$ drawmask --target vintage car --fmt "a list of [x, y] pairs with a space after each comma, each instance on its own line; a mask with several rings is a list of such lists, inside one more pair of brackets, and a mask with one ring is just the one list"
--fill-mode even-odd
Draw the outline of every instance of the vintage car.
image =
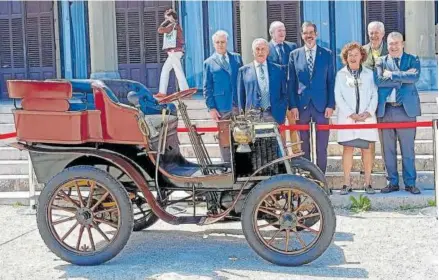
[[[212, 161], [203, 142], [201, 130], [191, 123], [185, 102], [195, 93], [196, 89], [177, 92], [157, 102], [143, 85], [128, 80], [51, 80], [41, 81], [16, 80], [7, 82], [9, 97], [20, 102], [13, 111], [18, 141], [10, 145], [29, 152], [38, 182], [44, 185], [38, 200], [37, 223], [42, 238], [51, 251], [64, 260], [77, 265], [97, 265], [112, 259], [124, 248], [132, 232], [148, 228], [160, 219], [173, 225], [186, 224], [206, 225], [221, 221], [241, 221], [243, 233], [249, 244], [260, 257], [277, 265], [296, 266], [311, 262], [320, 256], [332, 242], [336, 224], [336, 218], [329, 198], [325, 177], [318, 167], [298, 154], [288, 155], [277, 124], [262, 121], [260, 112], [250, 110], [218, 123], [218, 141], [221, 146], [230, 148], [231, 161], [216, 163]], [[191, 161], [182, 156], [179, 145], [179, 137], [189, 137], [196, 159]], [[191, 206], [177, 212], [176, 204]], [[184, 127], [178, 127], [179, 119], [183, 122]]]

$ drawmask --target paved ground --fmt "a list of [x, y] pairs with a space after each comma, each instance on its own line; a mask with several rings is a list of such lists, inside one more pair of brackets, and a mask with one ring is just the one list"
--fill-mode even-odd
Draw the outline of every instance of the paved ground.
[[77, 267], [62, 261], [49, 251], [40, 238], [36, 225], [35, 216], [22, 214], [26, 208], [16, 208], [9, 206], [0, 206], [0, 279], [158, 279], [162, 280], [213, 279], [393, 279], [438, 279], [438, 223], [432, 209], [416, 210], [400, 212], [369, 212], [355, 215], [342, 210], [337, 211], [337, 230], [334, 243], [318, 260], [309, 265], [296, 268], [288, 268], [272, 265], [260, 259], [248, 246], [243, 236], [239, 223], [225, 224], [216, 224], [208, 227], [188, 226], [171, 226], [161, 222], [149, 229], [139, 233], [133, 233], [127, 246], [116, 258], [104, 265], [93, 267]]

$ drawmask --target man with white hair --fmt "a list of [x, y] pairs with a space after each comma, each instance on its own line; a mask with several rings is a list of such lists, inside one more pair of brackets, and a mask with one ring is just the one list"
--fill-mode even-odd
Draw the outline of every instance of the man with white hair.
[[269, 44], [264, 38], [258, 38], [253, 41], [252, 45], [252, 49], [255, 60], [239, 69], [237, 90], [239, 106], [240, 110], [247, 111], [251, 109], [261, 110], [264, 121], [274, 121], [282, 125], [285, 121], [287, 106], [286, 73], [282, 66], [273, 63], [267, 60], [269, 52]]
[[385, 28], [383, 23], [378, 21], [374, 21], [369, 23], [368, 27], [368, 31], [369, 43], [363, 46], [366, 51], [368, 55], [366, 61], [362, 65], [372, 70], [375, 70], [376, 61], [380, 56], [384, 56], [388, 54], [386, 43], [383, 40], [385, 33]]
[[[237, 112], [238, 103], [236, 91], [238, 71], [242, 64], [242, 58], [238, 53], [227, 52], [228, 32], [221, 30], [219, 30], [212, 35], [212, 40], [215, 51], [216, 52], [204, 61], [203, 82], [203, 93], [206, 100], [206, 105], [209, 111], [211, 118], [215, 121], [229, 119], [234, 108]], [[230, 161], [230, 147], [220, 147], [222, 159], [226, 162]]]
[[[378, 86], [378, 105], [377, 112], [378, 122], [389, 123], [415, 122], [417, 116], [421, 115], [420, 103], [416, 83], [419, 79], [420, 73], [420, 61], [418, 57], [404, 52], [404, 47], [403, 36], [398, 32], [391, 32], [387, 38], [387, 46], [389, 54], [385, 56], [381, 56], [376, 63], [376, 83]], [[405, 190], [413, 194], [419, 194], [420, 190], [415, 186], [416, 180], [415, 156], [414, 145], [416, 132], [416, 128], [405, 128], [401, 129], [386, 129], [380, 130], [383, 148], [383, 157], [387, 174], [388, 185], [380, 191], [383, 193], [387, 193], [399, 190], [399, 179], [397, 159], [397, 142], [399, 140], [402, 159], [402, 175], [405, 187]]]
[[[270, 49], [269, 55], [267, 59], [268, 61], [284, 66], [285, 71], [287, 71], [289, 56], [292, 51], [298, 47], [295, 43], [286, 41], [286, 29], [284, 23], [279, 21], [275, 21], [270, 24], [269, 33], [272, 39], [269, 43]], [[292, 143], [296, 143], [300, 141], [299, 137], [298, 132], [294, 130], [289, 131], [290, 136], [290, 140]], [[289, 125], [293, 125], [297, 123], [288, 109], [286, 115]], [[293, 153], [300, 153], [301, 151], [300, 144], [291, 146]], [[286, 130], [285, 133], [289, 133]]]
[[[377, 59], [381, 56], [384, 56], [388, 54], [387, 48], [387, 44], [383, 40], [385, 33], [385, 28], [383, 23], [379, 21], [373, 21], [368, 24], [368, 28], [367, 30], [369, 39], [369, 43], [363, 46], [367, 54], [367, 59], [361, 66], [366, 67], [374, 71]], [[371, 147], [372, 159], [373, 160], [375, 159], [375, 155], [376, 143], [373, 143]], [[359, 173], [364, 174], [364, 172], [362, 171]]]

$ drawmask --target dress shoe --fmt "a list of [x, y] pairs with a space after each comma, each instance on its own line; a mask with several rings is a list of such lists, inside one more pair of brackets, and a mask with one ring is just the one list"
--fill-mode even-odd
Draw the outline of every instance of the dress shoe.
[[385, 187], [386, 188], [381, 189], [381, 193], [388, 193], [396, 191], [399, 191], [399, 187], [400, 186], [396, 185], [397, 186], [391, 185], [390, 184]]
[[413, 186], [407, 186], [406, 185], [405, 190], [413, 194], [419, 194], [421, 193], [419, 189], [417, 187]]

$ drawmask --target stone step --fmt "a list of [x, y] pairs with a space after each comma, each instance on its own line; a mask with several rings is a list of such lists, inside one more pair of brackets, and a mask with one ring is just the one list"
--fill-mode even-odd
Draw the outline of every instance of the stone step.
[[[197, 96], [191, 99], [184, 100], [184, 103], [191, 109], [206, 109], [205, 100], [202, 96]], [[436, 98], [438, 97], [438, 93], [436, 92], [420, 92], [419, 95], [421, 104], [426, 103], [435, 103], [437, 102]]]
[[[0, 175], [0, 192], [10, 192], [29, 191], [29, 186], [28, 175]], [[434, 189], [434, 175], [433, 171], [418, 171], [417, 176], [416, 185], [423, 189]], [[326, 176], [330, 189], [338, 190], [342, 188], [344, 181], [343, 172], [328, 172]], [[372, 184], [374, 188], [378, 190], [383, 188], [387, 185], [386, 174], [382, 173], [372, 173]], [[357, 172], [351, 172], [351, 187], [355, 190], [363, 190], [364, 176]], [[401, 175], [399, 179], [401, 188], [405, 187]], [[42, 189], [43, 185], [37, 183], [36, 188], [37, 191]]]
[[4, 147], [0, 146], [0, 160], [27, 160], [28, 158], [28, 152], [26, 151], [21, 151], [15, 148], [11, 147]]
[[[416, 186], [425, 189], [434, 189], [434, 171], [418, 171], [417, 173]], [[328, 172], [326, 176], [328, 184], [331, 189], [337, 190], [341, 189], [344, 183], [344, 177], [343, 172]], [[386, 174], [382, 172], [380, 173], [372, 173], [372, 184], [373, 188], [378, 189], [384, 188], [387, 184]], [[364, 176], [357, 172], [352, 172], [350, 178], [351, 176], [351, 188], [359, 190], [363, 189], [364, 181]], [[404, 186], [402, 175], [400, 175], [399, 180], [400, 184], [400, 188], [403, 188]]]
[[[418, 155], [432, 155], [433, 153], [433, 141], [431, 140], [415, 140], [415, 154]], [[328, 145], [328, 156], [338, 156], [343, 154], [343, 146], [342, 146], [336, 142], [329, 142]], [[377, 155], [381, 155], [381, 143], [377, 142], [376, 145], [375, 150], [375, 154]], [[361, 155], [361, 150], [359, 149], [354, 149], [354, 155]], [[398, 144], [397, 147], [398, 154], [402, 154], [400, 152], [400, 147]]]
[[28, 173], [29, 166], [28, 165], [28, 160], [0, 160], [0, 175], [27, 175]]

